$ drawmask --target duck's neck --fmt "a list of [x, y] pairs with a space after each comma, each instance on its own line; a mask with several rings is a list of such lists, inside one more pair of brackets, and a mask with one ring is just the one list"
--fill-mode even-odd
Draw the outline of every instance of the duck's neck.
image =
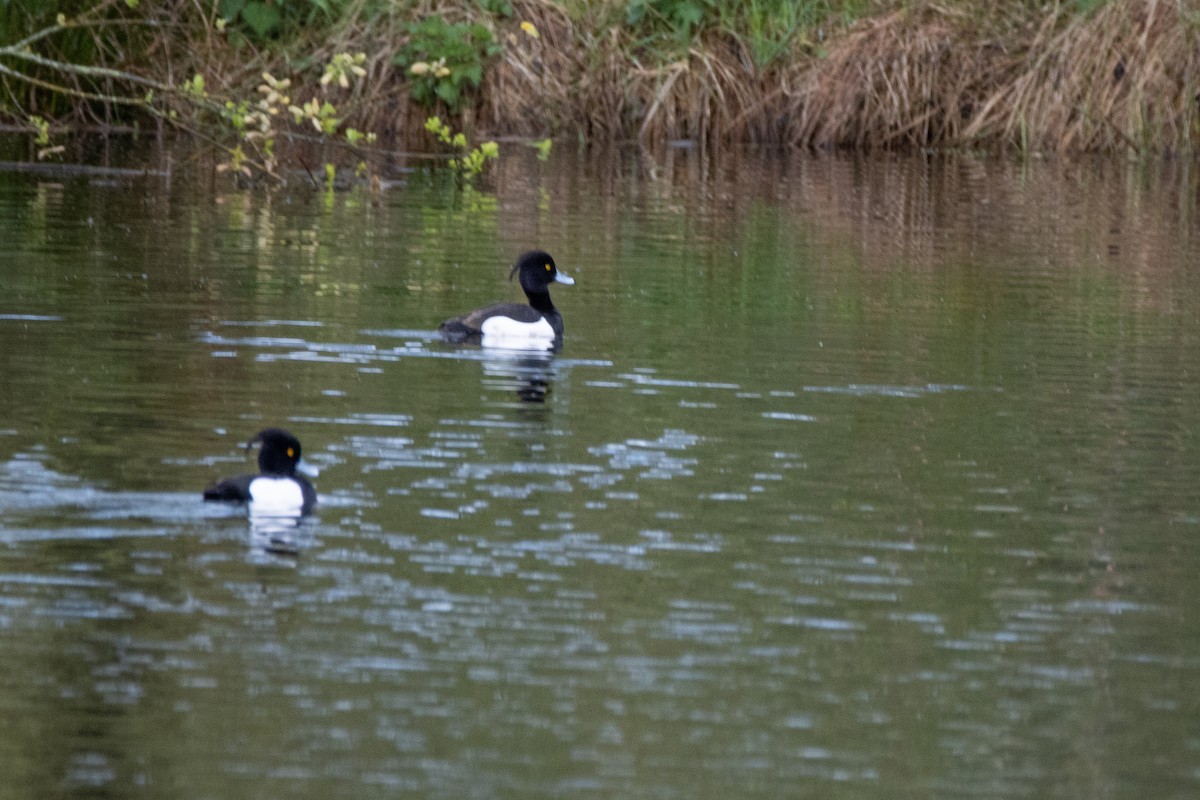
[[549, 292], [543, 289], [539, 291], [526, 292], [530, 306], [536, 310], [543, 314], [548, 314], [556, 311], [550, 297]]
[[260, 452], [258, 463], [260, 474], [270, 477], [277, 478], [285, 478], [294, 475], [294, 467], [286, 461], [266, 455]]

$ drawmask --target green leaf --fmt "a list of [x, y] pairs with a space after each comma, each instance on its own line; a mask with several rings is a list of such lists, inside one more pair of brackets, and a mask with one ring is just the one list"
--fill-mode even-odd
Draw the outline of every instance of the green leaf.
[[485, 44], [492, 41], [493, 37], [491, 32], [484, 24], [476, 23], [469, 27], [468, 32], [468, 38]]
[[231, 21], [235, 20], [245, 5], [245, 0], [221, 0], [218, 4], [218, 13], [227, 21]]
[[277, 30], [281, 19], [279, 12], [274, 6], [263, 2], [248, 2], [241, 11], [242, 18], [255, 34], [261, 38], [269, 36]]
[[514, 11], [509, 0], [479, 0], [479, 6], [484, 10], [495, 15], [507, 18], [513, 16]]
[[443, 81], [439, 83], [436, 89], [437, 96], [443, 100], [448, 106], [455, 107], [459, 99], [459, 89], [451, 83]]
[[703, 19], [704, 13], [703, 7], [697, 3], [691, 2], [683, 2], [676, 7], [673, 14], [674, 19], [678, 22], [689, 28], [697, 24]]

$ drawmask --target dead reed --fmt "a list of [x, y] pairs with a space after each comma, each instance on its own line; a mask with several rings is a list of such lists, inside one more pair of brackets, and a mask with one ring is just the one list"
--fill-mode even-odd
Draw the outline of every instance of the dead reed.
[[1012, 143], [1022, 142], [1033, 148], [1057, 151], [1166, 150], [1192, 150], [1196, 141], [1200, 95], [1200, 29], [1195, 10], [1187, 14], [1183, 0], [1127, 0], [1106, 4], [1091, 17], [1039, 28], [1017, 63], [1008, 67], [1006, 80], [991, 88], [963, 133], [965, 138]]
[[598, 28], [578, 25], [559, 5], [541, 0], [517, 2], [518, 16], [533, 20], [544, 35], [537, 45], [509, 49], [489, 73], [481, 100], [480, 122], [495, 132], [519, 135], [579, 134], [591, 140], [635, 139], [650, 143], [683, 138], [715, 143], [736, 141], [836, 148], [980, 147], [1058, 152], [1192, 151], [1200, 133], [1200, 16], [1181, 0], [1113, 0], [1089, 15], [1062, 6], [1031, 8], [1015, 4], [917, 2], [831, 31], [823, 52], [816, 52], [807, 39], [764, 68], [753, 62], [745, 37], [726, 30], [704, 31], [682, 57], [664, 61], [638, 48], [629, 31], [617, 25]]

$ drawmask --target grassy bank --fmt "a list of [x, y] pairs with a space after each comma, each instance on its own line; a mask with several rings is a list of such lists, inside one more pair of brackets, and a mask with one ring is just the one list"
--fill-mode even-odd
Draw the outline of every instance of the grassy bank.
[[[453, 0], [449, 2], [361, 0], [223, 0], [201, 4], [190, 0], [69, 2], [47, 12], [36, 0], [9, 0], [0, 33], [0, 114], [5, 122], [50, 134], [64, 126], [175, 126], [205, 137], [245, 136], [247, 128], [271, 126], [251, 113], [267, 94], [262, 73], [283, 84], [297, 129], [328, 137], [349, 130], [375, 133], [386, 147], [419, 147], [429, 139], [423, 123], [435, 113], [473, 136], [574, 137], [590, 142], [694, 140], [710, 144], [746, 142], [827, 148], [996, 148], [1029, 151], [1192, 152], [1200, 134], [1200, 8], [1180, 0], [1115, 0], [1111, 2], [997, 3], [980, 0], [807, 0], [604, 0]], [[315, 97], [330, 109], [322, 122], [317, 105], [306, 115], [294, 112]], [[356, 62], [329, 73], [337, 54], [363, 54]]]

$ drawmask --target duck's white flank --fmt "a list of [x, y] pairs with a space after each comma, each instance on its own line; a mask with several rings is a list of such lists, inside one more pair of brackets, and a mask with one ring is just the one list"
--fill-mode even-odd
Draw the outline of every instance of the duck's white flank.
[[524, 323], [505, 316], [493, 316], [484, 321], [480, 328], [482, 333], [481, 346], [509, 348], [534, 347], [541, 349], [552, 347], [555, 339], [555, 332], [549, 323], [543, 317], [533, 323]]

